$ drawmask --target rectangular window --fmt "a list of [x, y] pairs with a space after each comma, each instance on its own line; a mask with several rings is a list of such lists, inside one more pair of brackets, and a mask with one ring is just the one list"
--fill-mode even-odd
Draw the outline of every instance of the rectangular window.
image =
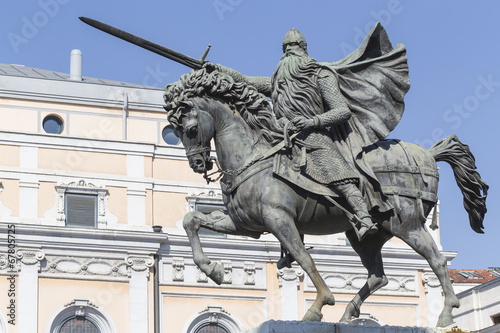
[[[209, 214], [210, 213], [217, 210], [226, 212], [226, 208], [222, 205], [210, 204], [196, 204], [194, 209], [198, 212], [201, 212], [205, 214]], [[199, 231], [199, 236], [202, 237], [224, 238], [227, 238], [227, 234], [215, 232], [215, 231], [202, 227], [201, 227]]]
[[460, 271], [459, 274], [467, 279], [484, 279], [484, 277], [478, 273], [474, 271]]
[[97, 195], [82, 194], [78, 194], [66, 193], [65, 198], [65, 204], [66, 226], [78, 227], [97, 228]]

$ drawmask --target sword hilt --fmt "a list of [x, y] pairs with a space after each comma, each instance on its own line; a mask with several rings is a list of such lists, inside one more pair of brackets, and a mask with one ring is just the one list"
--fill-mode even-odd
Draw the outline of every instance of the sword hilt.
[[200, 58], [200, 61], [203, 62], [205, 61], [206, 56], [207, 56], [209, 51], [211, 47], [211, 45], [209, 44], [204, 52]]

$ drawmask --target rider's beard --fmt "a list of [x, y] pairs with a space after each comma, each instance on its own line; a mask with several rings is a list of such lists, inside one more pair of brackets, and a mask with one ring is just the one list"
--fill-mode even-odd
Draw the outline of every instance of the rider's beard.
[[301, 50], [288, 50], [283, 56], [278, 64], [272, 79], [272, 84], [273, 88], [272, 95], [273, 107], [277, 118], [285, 117], [290, 120], [296, 116], [303, 115], [301, 116], [311, 117], [322, 111], [322, 98], [316, 83], [316, 79], [319, 72], [320, 66], [316, 60], [310, 57], [305, 51]]

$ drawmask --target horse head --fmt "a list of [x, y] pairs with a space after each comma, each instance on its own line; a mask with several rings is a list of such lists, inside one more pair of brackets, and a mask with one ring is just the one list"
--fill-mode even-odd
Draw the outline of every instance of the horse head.
[[258, 152], [276, 141], [276, 133], [280, 134], [280, 128], [272, 113], [272, 109], [266, 97], [258, 92], [254, 87], [241, 83], [235, 82], [229, 75], [218, 72], [208, 72], [204, 69], [199, 69], [182, 76], [179, 81], [169, 84], [165, 89], [164, 98], [168, 119], [177, 131], [176, 135], [180, 138], [185, 148], [190, 166], [196, 173], [204, 173], [212, 167], [212, 159], [210, 155], [210, 140], [217, 134], [216, 145], [218, 159], [221, 170], [236, 170], [243, 166], [252, 155]]
[[209, 113], [197, 107], [194, 104], [183, 108], [180, 118], [174, 121], [169, 117], [175, 128], [174, 134], [179, 137], [185, 149], [189, 164], [195, 173], [204, 173], [212, 169], [213, 162], [210, 156], [211, 146], [210, 142], [214, 136], [215, 130], [214, 120]]

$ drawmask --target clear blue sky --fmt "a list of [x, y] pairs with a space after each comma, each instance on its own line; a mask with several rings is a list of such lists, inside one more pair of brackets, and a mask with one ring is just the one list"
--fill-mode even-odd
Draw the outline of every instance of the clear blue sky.
[[448, 165], [440, 163], [441, 238], [444, 249], [458, 252], [457, 258], [452, 261], [452, 268], [469, 268], [482, 269], [499, 265], [500, 203], [498, 192], [500, 164], [498, 144], [500, 93], [500, 1], [413, 1], [409, 0], [357, 1], [307, 1], [203, 0], [193, 1], [42, 0], [38, 1], [9, 1], [4, 4], [0, 13], [0, 62], [69, 73], [69, 56], [72, 49], [79, 48], [83, 53], [83, 75], [93, 77], [161, 87], [176, 80], [189, 69], [89, 27], [78, 20], [78, 16], [89, 16], [197, 58], [201, 55], [208, 44], [213, 44], [207, 60], [234, 68], [248, 75], [271, 75], [281, 55], [281, 44], [285, 33], [292, 27], [299, 29], [307, 38], [309, 53], [319, 61], [337, 61], [354, 48], [377, 19], [385, 26], [393, 45], [401, 41], [406, 45], [412, 86], [406, 97], [406, 109], [402, 121], [390, 137], [423, 145], [427, 148], [439, 139], [453, 133], [470, 146], [483, 179], [490, 185], [484, 235], [475, 234], [470, 228], [467, 215], [462, 205], [462, 197]]

